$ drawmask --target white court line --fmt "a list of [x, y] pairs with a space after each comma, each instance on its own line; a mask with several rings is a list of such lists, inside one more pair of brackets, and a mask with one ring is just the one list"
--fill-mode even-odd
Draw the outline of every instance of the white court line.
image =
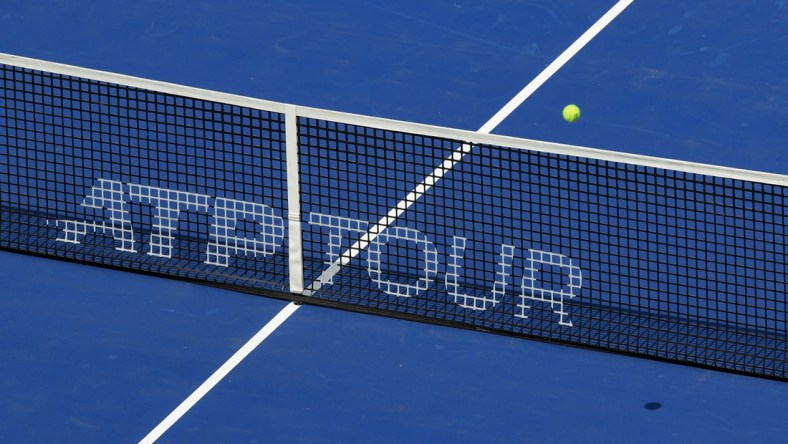
[[294, 303], [289, 303], [257, 333], [236, 352], [218, 369], [146, 436], [141, 440], [139, 444], [152, 444], [199, 401], [206, 394], [227, 375], [260, 344], [300, 307]]
[[[470, 152], [471, 146], [463, 143], [457, 150], [428, 176], [360, 239], [304, 290], [303, 294], [307, 296], [315, 292], [343, 266], [356, 256], [389, 225]], [[152, 444], [161, 436], [278, 327], [298, 309], [298, 305], [290, 303], [215, 372], [139, 443]], [[605, 14], [549, 65], [476, 132], [487, 134], [495, 128], [576, 54], [627, 7], [635, 0], [620, 0]]]
[[[462, 161], [472, 148], [469, 144], [462, 144], [412, 191], [365, 233], [348, 249], [320, 274], [316, 280], [304, 290], [303, 295], [310, 296], [316, 292], [346, 265], [372, 242], [449, 171]], [[552, 76], [631, 4], [635, 0], [620, 0], [516, 95], [476, 132], [488, 134], [494, 129]]]
[[488, 134], [496, 127], [551, 77], [587, 44], [607, 26], [635, 0], [620, 0], [549, 65], [478, 130], [479, 133]]

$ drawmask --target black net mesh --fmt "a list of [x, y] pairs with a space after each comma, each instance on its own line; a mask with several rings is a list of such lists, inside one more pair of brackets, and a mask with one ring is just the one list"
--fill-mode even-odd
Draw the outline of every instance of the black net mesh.
[[[784, 187], [585, 158], [492, 146], [474, 146], [395, 221], [378, 223], [452, 155], [469, 147], [461, 142], [303, 118], [300, 123], [302, 210], [308, 223], [304, 237], [306, 283], [320, 288], [312, 297], [369, 308], [493, 330], [773, 376], [785, 376], [786, 340]], [[359, 253], [335, 274], [329, 271], [354, 244]]]
[[0, 200], [2, 207], [1, 247], [150, 272], [271, 290], [287, 290], [287, 247], [283, 216], [287, 208], [283, 115], [269, 112], [3, 65], [0, 97]]
[[[4, 65], [0, 100], [0, 247], [9, 249], [196, 280], [332, 306], [574, 344], [782, 379], [786, 379], [786, 269], [784, 217], [786, 187], [590, 158], [488, 145], [304, 117], [297, 117], [299, 204], [303, 257], [289, 263], [288, 205], [285, 118], [284, 114]], [[290, 275], [303, 276], [305, 292], [289, 295]], [[302, 262], [303, 271], [288, 268]]]

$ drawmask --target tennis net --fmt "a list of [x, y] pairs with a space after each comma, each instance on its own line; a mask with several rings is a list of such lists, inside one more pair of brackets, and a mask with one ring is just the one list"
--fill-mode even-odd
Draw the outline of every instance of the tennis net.
[[785, 212], [788, 177], [484, 134], [293, 106], [0, 54], [0, 248], [209, 283], [285, 299], [577, 345], [786, 380], [786, 286]]

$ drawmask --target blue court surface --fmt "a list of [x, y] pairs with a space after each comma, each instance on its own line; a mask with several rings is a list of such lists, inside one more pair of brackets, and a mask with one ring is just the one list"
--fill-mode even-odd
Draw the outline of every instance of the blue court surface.
[[[302, 442], [783, 442], [787, 437], [788, 383], [497, 335], [304, 305], [163, 434], [158, 442], [255, 443]], [[75, 1], [24, 1], [0, 4], [0, 52], [287, 103], [475, 131], [614, 5], [615, 0], [444, 1]], [[0, 439], [4, 442], [139, 442], [288, 303], [196, 284], [2, 251], [0, 255]], [[782, 1], [686, 2], [636, 0], [494, 130], [499, 134], [788, 175], [788, 131], [784, 110], [788, 94], [788, 3]], [[570, 125], [560, 115], [567, 103], [580, 104], [583, 118]]]

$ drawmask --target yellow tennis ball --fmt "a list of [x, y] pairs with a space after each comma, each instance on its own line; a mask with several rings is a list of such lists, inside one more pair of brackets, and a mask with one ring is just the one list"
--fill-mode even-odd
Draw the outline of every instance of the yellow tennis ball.
[[580, 117], [581, 114], [578, 106], [574, 104], [570, 104], [565, 106], [563, 110], [563, 117], [566, 121], [571, 123], [577, 121]]

